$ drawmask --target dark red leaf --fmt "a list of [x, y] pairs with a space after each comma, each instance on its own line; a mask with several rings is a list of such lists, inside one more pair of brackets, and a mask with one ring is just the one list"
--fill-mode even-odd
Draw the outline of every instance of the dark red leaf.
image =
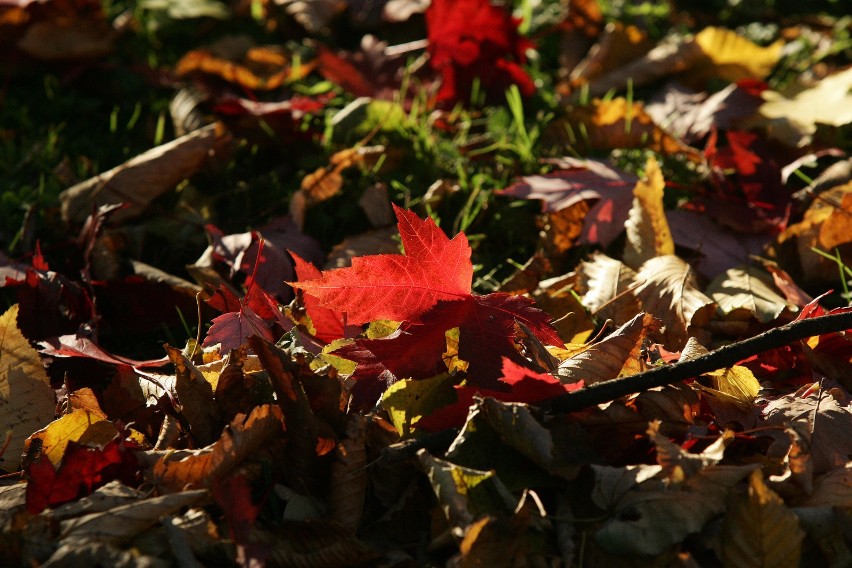
[[54, 507], [87, 495], [96, 489], [113, 480], [119, 480], [132, 487], [138, 484], [139, 464], [134, 454], [123, 441], [117, 438], [110, 442], [102, 449], [89, 447], [73, 442], [69, 442], [58, 470], [52, 464], [45, 456], [28, 466], [27, 471], [28, 481], [26, 493], [27, 508], [30, 513], [36, 514], [49, 507]]

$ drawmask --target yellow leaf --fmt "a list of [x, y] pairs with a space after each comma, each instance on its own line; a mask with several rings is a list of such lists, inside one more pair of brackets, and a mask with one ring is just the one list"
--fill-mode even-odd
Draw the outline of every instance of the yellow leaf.
[[654, 257], [674, 254], [674, 243], [665, 213], [663, 201], [665, 182], [658, 163], [652, 155], [648, 160], [644, 177], [635, 185], [633, 204], [625, 225], [627, 240], [624, 255], [624, 263], [635, 268]]
[[708, 27], [697, 34], [694, 39], [715, 68], [715, 75], [732, 82], [748, 78], [762, 79], [768, 76], [780, 58], [784, 42], [780, 40], [767, 47], [761, 47], [732, 31], [722, 28]]
[[18, 306], [16, 303], [0, 317], [0, 434], [12, 430], [11, 439], [4, 456], [6, 463], [16, 468], [24, 449], [24, 441], [32, 433], [48, 424], [55, 416], [55, 397], [46, 373], [42, 365], [37, 351], [32, 348], [17, 326]]
[[422, 417], [427, 416], [436, 409], [455, 402], [455, 393], [453, 387], [454, 379], [446, 373], [432, 378], [419, 380], [409, 379], [398, 381], [389, 387], [382, 396], [381, 405], [401, 436], [407, 436], [414, 432], [415, 425]]
[[82, 445], [93, 446], [102, 446], [114, 438], [117, 433], [116, 427], [101, 414], [87, 410], [77, 409], [53, 422], [41, 431], [35, 433], [28, 439], [28, 443], [39, 438], [42, 442], [42, 453], [48, 457], [54, 466], [58, 466], [61, 461], [68, 443], [73, 441]]
[[852, 87], [852, 68], [827, 76], [812, 88], [795, 87], [787, 92], [763, 91], [762, 96], [766, 102], [759, 108], [759, 113], [764, 120], [770, 136], [795, 147], [803, 147], [811, 142], [817, 123], [835, 126], [842, 126], [852, 122], [852, 96], [849, 92]]

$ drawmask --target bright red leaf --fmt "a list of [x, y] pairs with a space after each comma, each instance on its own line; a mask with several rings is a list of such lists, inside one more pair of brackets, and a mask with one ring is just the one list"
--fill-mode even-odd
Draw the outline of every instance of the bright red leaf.
[[[345, 336], [346, 332], [344, 321], [341, 313], [322, 306], [315, 296], [305, 294], [303, 301], [306, 313], [311, 319], [312, 324], [316, 332], [315, 337], [326, 343]], [[321, 271], [317, 267], [290, 250], [291, 256], [293, 260], [298, 281], [316, 280], [322, 277]]]
[[481, 388], [499, 389], [500, 361], [504, 357], [521, 364], [524, 360], [515, 346], [515, 321], [523, 322], [544, 344], [561, 345], [562, 341], [550, 324], [550, 316], [536, 307], [530, 298], [500, 293], [481, 296], [471, 294], [472, 265], [470, 259], [471, 250], [463, 232], [450, 240], [431, 220], [422, 220], [412, 213], [396, 207], [396, 215], [406, 255], [378, 255], [353, 258], [352, 267], [325, 271], [320, 278], [292, 284], [309, 296], [316, 296], [321, 306], [347, 312], [350, 322], [363, 323], [380, 318], [404, 322], [392, 336], [376, 340], [359, 339], [352, 345], [341, 348], [336, 353], [372, 370], [367, 376], [362, 369], [356, 370], [356, 378], [370, 383], [371, 388], [359, 390], [368, 394], [371, 400], [355, 400], [355, 405], [371, 404], [393, 378], [425, 378], [440, 371], [443, 354], [446, 350], [445, 331], [459, 327], [459, 357], [468, 362], [469, 383]]
[[518, 23], [504, 7], [493, 5], [487, 0], [433, 0], [425, 14], [428, 34], [430, 61], [432, 68], [442, 74], [442, 84], [438, 96], [438, 103], [469, 103], [474, 80], [478, 78], [487, 95], [493, 99], [501, 99], [509, 86], [515, 84], [523, 95], [530, 96], [536, 91], [533, 81], [521, 66], [526, 62], [525, 50], [532, 44], [518, 34]]
[[471, 295], [472, 265], [470, 261], [471, 250], [466, 237], [462, 233], [450, 240], [432, 220], [422, 221], [413, 213], [395, 206], [399, 229], [405, 251], [405, 255], [378, 255], [352, 258], [352, 266], [323, 272], [321, 278], [302, 282], [291, 282], [290, 284], [317, 298], [321, 306], [346, 313], [348, 322], [352, 324], [361, 324], [380, 319], [418, 323], [422, 315], [439, 301], [461, 299]]

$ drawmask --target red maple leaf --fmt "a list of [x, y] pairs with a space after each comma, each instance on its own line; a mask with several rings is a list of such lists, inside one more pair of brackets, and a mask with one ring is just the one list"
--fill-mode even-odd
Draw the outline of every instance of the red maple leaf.
[[[350, 321], [362, 323], [377, 319], [389, 319], [403, 322], [396, 332], [383, 339], [357, 339], [354, 343], [335, 352], [360, 364], [354, 377], [370, 383], [370, 389], [361, 389], [374, 397], [389, 383], [386, 371], [396, 378], [424, 378], [433, 375], [439, 370], [446, 347], [445, 333], [450, 329], [459, 327], [459, 356], [469, 364], [469, 383], [478, 387], [509, 390], [497, 382], [501, 374], [501, 361], [503, 357], [520, 364], [525, 361], [515, 346], [515, 321], [523, 322], [544, 344], [560, 345], [561, 341], [550, 323], [550, 316], [538, 309], [530, 298], [499, 293], [480, 296], [471, 294], [472, 268], [469, 245], [463, 232], [450, 240], [431, 220], [423, 221], [414, 214], [397, 207], [395, 212], [406, 255], [378, 255], [354, 258], [351, 267], [323, 272], [320, 278], [291, 284], [309, 296], [314, 295], [323, 307], [345, 311]], [[370, 404], [374, 400], [362, 400], [355, 404]]]
[[58, 470], [45, 456], [27, 467], [28, 484], [26, 490], [27, 509], [32, 514], [37, 514], [46, 508], [59, 505], [89, 494], [96, 489], [113, 480], [117, 479], [130, 486], [135, 486], [138, 481], [139, 464], [135, 455], [122, 439], [117, 438], [104, 445], [103, 449], [89, 447], [75, 442], [69, 442]]
[[467, 298], [471, 293], [472, 265], [470, 261], [471, 249], [465, 236], [461, 234], [450, 240], [432, 220], [422, 221], [413, 213], [394, 206], [405, 255], [386, 254], [352, 258], [352, 266], [323, 272], [320, 279], [289, 283], [294, 287], [318, 299], [321, 306], [346, 313], [348, 323], [361, 324], [380, 319], [417, 323], [422, 315], [441, 300], [453, 300]]
[[508, 87], [513, 84], [517, 85], [523, 95], [530, 96], [536, 91], [533, 81], [521, 66], [526, 62], [525, 50], [532, 44], [518, 34], [518, 23], [504, 7], [492, 5], [488, 0], [433, 0], [425, 14], [431, 67], [442, 75], [442, 85], [437, 97], [439, 103], [453, 104], [457, 102], [469, 103], [474, 80], [478, 78], [487, 95], [493, 99], [501, 98]]
[[[315, 337], [327, 344], [336, 339], [346, 336], [348, 331], [341, 313], [322, 306], [315, 296], [303, 295], [303, 302], [307, 315], [311, 318], [311, 322], [315, 330]], [[322, 277], [321, 271], [312, 263], [304, 259], [294, 252], [289, 251], [294, 263], [296, 274], [299, 281], [315, 280]]]

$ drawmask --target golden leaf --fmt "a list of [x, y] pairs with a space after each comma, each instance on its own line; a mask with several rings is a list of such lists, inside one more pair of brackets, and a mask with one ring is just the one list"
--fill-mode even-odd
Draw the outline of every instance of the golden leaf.
[[665, 183], [661, 170], [655, 158], [651, 156], [648, 160], [644, 177], [635, 185], [633, 205], [625, 225], [627, 241], [623, 257], [625, 264], [635, 268], [654, 257], [674, 254], [674, 243], [664, 209], [663, 198]]
[[55, 397], [48, 377], [42, 365], [37, 351], [32, 348], [17, 326], [18, 306], [16, 303], [0, 317], [0, 436], [11, 430], [11, 439], [4, 456], [5, 462], [16, 468], [24, 449], [24, 441], [32, 433], [48, 424], [55, 415]]

